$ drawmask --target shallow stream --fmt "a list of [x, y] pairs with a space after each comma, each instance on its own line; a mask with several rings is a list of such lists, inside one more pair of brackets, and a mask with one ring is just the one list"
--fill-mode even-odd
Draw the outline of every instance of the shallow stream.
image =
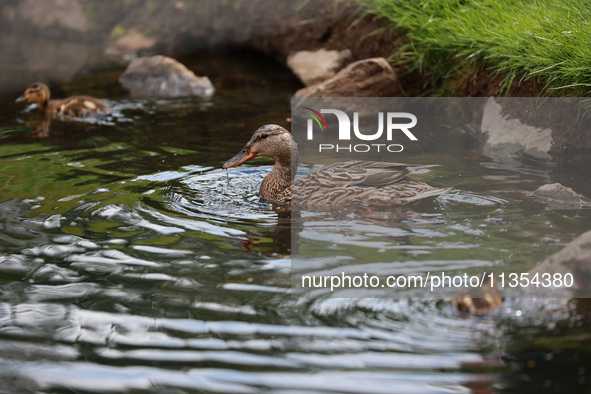
[[[251, 52], [231, 55], [207, 55], [183, 61], [199, 75], [209, 75], [218, 91], [211, 101], [183, 100], [150, 101], [130, 99], [117, 83], [118, 72], [101, 73], [75, 79], [53, 95], [89, 94], [106, 99], [113, 112], [90, 121], [53, 120], [48, 126], [37, 121], [34, 109], [12, 104], [19, 92], [0, 97], [0, 168], [2, 172], [0, 203], [0, 384], [3, 390], [47, 392], [258, 392], [415, 392], [576, 391], [590, 390], [591, 345], [584, 305], [544, 309], [515, 306], [509, 301], [501, 312], [488, 316], [464, 316], [447, 301], [389, 298], [292, 298], [290, 294], [290, 217], [258, 198], [258, 185], [273, 163], [261, 158], [225, 172], [220, 166], [241, 148], [256, 128], [269, 122], [288, 126], [290, 96], [300, 85], [284, 67]], [[527, 270], [591, 227], [591, 210], [549, 209], [530, 194], [544, 183], [559, 182], [591, 197], [591, 167], [573, 163], [555, 164], [525, 160], [500, 164], [482, 155], [479, 140], [467, 130], [454, 141], [433, 141], [438, 149], [405, 155], [405, 161], [442, 164], [420, 178], [438, 186], [455, 187], [435, 201], [386, 222], [358, 216], [347, 240], [333, 240], [419, 267], [451, 266], [479, 270], [505, 264]]]

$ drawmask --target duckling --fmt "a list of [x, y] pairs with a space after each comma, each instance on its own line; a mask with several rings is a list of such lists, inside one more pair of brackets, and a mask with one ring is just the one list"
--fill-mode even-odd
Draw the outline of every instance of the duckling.
[[[483, 281], [482, 287], [469, 287], [458, 292], [457, 292], [452, 301], [452, 303], [459, 311], [472, 313], [473, 314], [485, 314], [493, 312], [499, 309], [503, 303], [503, 296], [500, 290], [494, 286], [494, 282], [489, 279]], [[484, 272], [479, 275], [479, 283], [483, 278]]]
[[296, 172], [298, 159], [298, 149], [291, 133], [281, 126], [271, 124], [259, 128], [240, 152], [225, 163], [222, 168], [225, 169], [236, 166], [257, 156], [265, 156], [275, 159], [275, 164], [272, 170], [263, 180], [260, 187], [260, 195], [266, 200], [277, 203], [294, 203], [299, 206], [365, 204], [380, 206], [400, 206], [435, 197], [450, 190], [452, 188], [439, 188], [405, 177], [409, 174], [420, 169], [435, 167], [437, 165], [410, 165], [406, 164], [370, 161], [352, 161], [336, 163], [322, 168], [303, 178], [296, 180], [293, 185], [296, 192], [292, 193], [292, 183]]
[[74, 96], [59, 100], [50, 100], [50, 91], [47, 86], [39, 81], [28, 86], [23, 94], [15, 100], [16, 103], [25, 102], [35, 103], [40, 110], [50, 115], [62, 115], [78, 117], [100, 112], [108, 111], [108, 107], [98, 99], [88, 96]]

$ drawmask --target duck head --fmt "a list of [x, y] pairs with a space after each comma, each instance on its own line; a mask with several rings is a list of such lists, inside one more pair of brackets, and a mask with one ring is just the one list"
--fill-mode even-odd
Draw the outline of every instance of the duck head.
[[294, 141], [291, 133], [281, 126], [273, 124], [269, 124], [261, 127], [254, 133], [248, 142], [240, 152], [226, 162], [221, 168], [225, 169], [236, 166], [246, 161], [259, 156], [269, 157], [275, 159], [276, 165], [281, 167], [292, 168], [292, 164], [297, 166], [297, 145]]
[[45, 109], [49, 100], [50, 96], [50, 92], [48, 87], [44, 83], [37, 82], [28, 86], [23, 94], [15, 100], [16, 103], [27, 102], [36, 103], [40, 109]]

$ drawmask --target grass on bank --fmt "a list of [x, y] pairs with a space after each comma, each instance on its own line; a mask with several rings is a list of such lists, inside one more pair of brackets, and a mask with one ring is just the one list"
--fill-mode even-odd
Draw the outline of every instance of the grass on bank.
[[556, 95], [563, 94], [588, 95], [591, 91], [591, 1], [587, 0], [357, 0], [367, 12], [376, 14], [392, 21], [394, 27], [406, 30], [408, 41], [395, 56], [399, 61], [411, 64], [413, 68], [429, 75], [429, 81], [435, 86], [444, 86], [471, 68], [484, 66], [495, 75], [503, 76], [502, 90], [506, 90], [515, 80], [535, 78]]

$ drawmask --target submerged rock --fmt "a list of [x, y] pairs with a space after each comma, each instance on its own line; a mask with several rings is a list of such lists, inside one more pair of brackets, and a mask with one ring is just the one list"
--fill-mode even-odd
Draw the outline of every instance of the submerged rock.
[[342, 68], [345, 63], [350, 59], [352, 55], [351, 51], [347, 49], [342, 51], [322, 49], [314, 51], [308, 51], [306, 50], [293, 53], [287, 57], [287, 64], [297, 77], [307, 86], [324, 81], [334, 76], [337, 71]]
[[538, 188], [533, 194], [537, 199], [547, 204], [548, 208], [553, 209], [576, 209], [586, 207], [591, 207], [589, 202], [584, 201], [584, 196], [575, 192], [572, 188], [566, 187], [557, 182], [553, 184], [547, 184]]
[[119, 81], [126, 89], [130, 90], [131, 95], [137, 97], [166, 98], [182, 97], [193, 96], [208, 99], [214, 94], [215, 90], [209, 78], [197, 76], [183, 65], [174, 59], [165, 56], [157, 55], [158, 56], [142, 57], [133, 59], [119, 79]]
[[400, 97], [405, 95], [399, 80], [398, 76], [386, 59], [380, 57], [361, 60], [350, 64], [331, 78], [323, 82], [298, 90], [295, 94], [296, 97]]

